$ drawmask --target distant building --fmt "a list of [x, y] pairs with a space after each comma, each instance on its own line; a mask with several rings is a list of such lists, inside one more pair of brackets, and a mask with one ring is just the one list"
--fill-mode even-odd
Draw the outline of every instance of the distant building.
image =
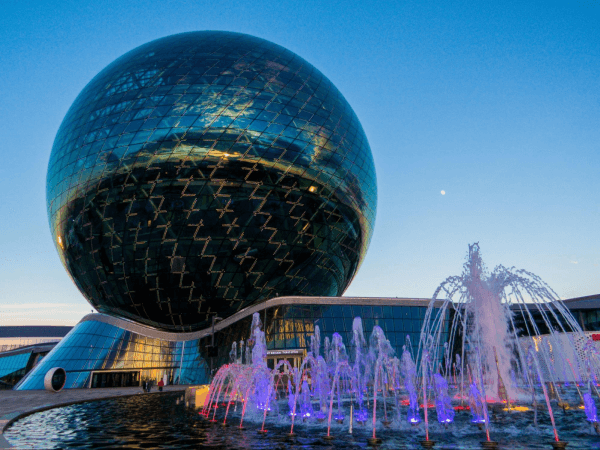
[[37, 365], [73, 327], [67, 326], [0, 326], [0, 389], [11, 389], [33, 368]]
[[68, 326], [0, 326], [0, 352], [3, 352], [30, 345], [46, 343], [57, 343], [74, 327]]
[[582, 328], [584, 332], [600, 331], [600, 294], [575, 298], [563, 301], [565, 305], [571, 312]]
[[[563, 305], [568, 309], [584, 334], [574, 332], [576, 328], [567, 322], [559, 322], [552, 315], [544, 314], [545, 321], [542, 312], [547, 312], [531, 305], [529, 311], [537, 326], [538, 332], [526, 332], [521, 322], [516, 324], [521, 330], [520, 344], [525, 350], [533, 345], [535, 349], [548, 355], [552, 355], [554, 347], [561, 348], [566, 358], [542, 358], [540, 362], [540, 369], [545, 379], [551, 379], [557, 374], [563, 379], [569, 381], [585, 378], [584, 374], [589, 370], [594, 372], [595, 379], [600, 377], [600, 367], [597, 360], [593, 355], [600, 355], [600, 294], [563, 300]], [[580, 366], [576, 361], [587, 361], [585, 366]], [[552, 335], [547, 323], [549, 323], [555, 334]], [[573, 363], [564, 364], [565, 359]], [[594, 349], [590, 354], [589, 345]]]

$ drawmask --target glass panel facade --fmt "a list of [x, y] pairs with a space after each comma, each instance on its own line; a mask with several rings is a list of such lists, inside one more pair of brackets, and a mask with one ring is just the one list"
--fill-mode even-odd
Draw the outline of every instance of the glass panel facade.
[[32, 353], [28, 352], [14, 355], [5, 356], [0, 358], [0, 389], [11, 389], [19, 381], [20, 381], [27, 372], [28, 365], [32, 355]]
[[192, 32], [166, 37], [134, 49], [108, 66], [87, 85], [70, 108], [56, 136], [47, 174], [47, 204], [51, 231], [61, 260], [82, 293], [98, 311], [130, 319], [166, 331], [194, 331], [210, 326], [211, 313], [225, 317], [268, 298], [287, 295], [340, 296], [354, 276], [367, 250], [374, 225], [377, 193], [374, 163], [366, 136], [353, 110], [335, 86], [313, 66], [285, 48], [255, 37], [229, 32]]
[[117, 372], [139, 372], [138, 381], [149, 379], [156, 381], [166, 375], [169, 384], [192, 384], [208, 382], [209, 370], [199, 351], [198, 341], [173, 342], [150, 338], [105, 323], [94, 321], [86, 321], [80, 323], [34, 368], [26, 379], [19, 385], [17, 389], [43, 389], [44, 376], [52, 367], [62, 367], [68, 373], [65, 388], [82, 388], [89, 387], [93, 373]]
[[[47, 371], [54, 367], [62, 367], [67, 373], [66, 388], [85, 388], [92, 384], [94, 374], [112, 372], [127, 373], [128, 379], [140, 380], [151, 379], [156, 381], [166, 374], [169, 384], [206, 384], [220, 366], [229, 362], [232, 344], [236, 342], [245, 341], [249, 338], [252, 316], [246, 316], [224, 329], [199, 339], [175, 342], [147, 337], [106, 323], [90, 320], [78, 324], [31, 372], [17, 388], [22, 389], [43, 389], [43, 380]], [[309, 350], [310, 340], [317, 324], [320, 328], [323, 352], [324, 340], [335, 332], [341, 334], [352, 362], [355, 350], [352, 340], [352, 325], [357, 313], [367, 315], [363, 320], [363, 328], [367, 341], [375, 325], [383, 328], [391, 345], [399, 357], [409, 338], [411, 345], [409, 349], [416, 356], [422, 322], [427, 306], [384, 306], [296, 304], [273, 306], [259, 312], [264, 326], [267, 350], [297, 350], [301, 353]], [[448, 327], [448, 317], [446, 317], [442, 342], [447, 341]], [[140, 372], [135, 376], [130, 372]], [[214, 337], [214, 353], [212, 345]]]
[[[402, 353], [402, 348], [409, 338], [413, 355], [417, 355], [420, 333], [427, 306], [384, 306], [330, 305], [281, 305], [261, 312], [261, 321], [265, 323], [267, 350], [290, 349], [298, 349], [309, 350], [310, 336], [314, 334], [314, 326], [319, 325], [322, 343], [335, 332], [339, 333], [343, 339], [350, 357], [353, 358], [355, 347], [352, 342], [352, 329], [353, 321], [357, 314], [362, 315], [363, 328], [367, 341], [375, 325], [380, 326], [385, 332], [387, 338], [399, 357]], [[215, 333], [215, 346], [219, 346], [219, 353], [214, 363], [214, 368], [228, 362], [232, 343], [249, 338], [251, 318], [247, 317], [227, 329]], [[441, 343], [448, 341], [449, 318], [445, 317]], [[204, 345], [210, 345], [208, 337]]]
[[[565, 321], [556, 319], [555, 315], [547, 311], [543, 314], [539, 311], [537, 306], [529, 306], [528, 309], [517, 305], [511, 309], [513, 316], [513, 322], [519, 336], [528, 336], [541, 334], [542, 335], [550, 333], [549, 323], [551, 328], [555, 330], [569, 332], [576, 331]], [[581, 323], [579, 311], [575, 310], [571, 310], [571, 312], [579, 324], [585, 330], [586, 323]], [[532, 318], [535, 324], [536, 330], [531, 324]]]
[[[147, 337], [106, 323], [90, 320], [80, 323], [36, 366], [44, 353], [23, 353], [0, 358], [0, 387], [18, 382], [31, 365], [35, 367], [20, 384], [19, 389], [43, 389], [43, 379], [47, 371], [53, 367], [63, 367], [67, 373], [67, 388], [89, 387], [93, 373], [127, 373], [130, 379], [140, 380], [149, 379], [157, 380], [166, 374], [169, 383], [200, 384], [209, 382], [212, 374], [222, 365], [229, 362], [232, 343], [239, 343], [248, 340], [253, 316], [247, 316], [215, 333], [213, 350], [213, 336], [209, 335], [199, 339], [174, 342]], [[368, 339], [375, 325], [381, 326], [398, 357], [409, 339], [411, 344], [409, 349], [416, 357], [422, 323], [427, 309], [426, 305], [393, 305], [377, 306], [341, 304], [331, 305], [315, 303], [271, 306], [259, 312], [264, 326], [267, 350], [287, 350], [299, 355], [309, 350], [310, 340], [317, 324], [321, 331], [322, 352], [324, 339], [336, 332], [342, 336], [351, 361], [355, 351], [352, 339], [352, 326], [355, 317], [362, 316], [364, 335]], [[583, 324], [587, 331], [599, 331], [600, 309], [572, 309], [575, 318]], [[451, 309], [444, 318], [441, 343], [447, 342], [450, 324], [453, 314]], [[533, 315], [541, 332], [545, 331], [540, 313], [533, 310]], [[521, 312], [515, 310], [515, 326], [519, 327]]]
[[577, 320], [582, 322], [582, 328], [587, 331], [600, 331], [600, 310], [582, 310], [578, 311], [571, 311]]

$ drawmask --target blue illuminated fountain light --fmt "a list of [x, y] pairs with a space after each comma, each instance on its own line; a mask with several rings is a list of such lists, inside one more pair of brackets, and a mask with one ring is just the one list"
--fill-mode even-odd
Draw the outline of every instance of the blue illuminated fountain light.
[[[551, 420], [555, 445], [561, 445], [553, 412], [557, 406], [565, 410], [579, 400], [586, 415], [576, 409], [573, 413], [592, 423], [598, 433], [596, 403], [598, 396], [596, 374], [600, 366], [598, 351], [589, 343], [583, 348], [585, 363], [570, 346], [567, 331], [577, 337], [584, 336], [576, 322], [545, 283], [531, 273], [498, 268], [488, 277], [479, 254], [478, 244], [470, 247], [464, 275], [450, 278], [440, 285], [430, 305], [422, 331], [418, 355], [412, 355], [409, 338], [400, 357], [395, 354], [382, 329], [376, 325], [367, 342], [359, 316], [353, 320], [354, 355], [349, 355], [339, 333], [325, 338], [322, 346], [319, 327], [315, 325], [309, 352], [300, 367], [293, 367], [284, 359], [271, 370], [266, 367], [266, 344], [258, 313], [254, 315], [249, 339], [246, 346], [234, 344], [230, 356], [231, 362], [219, 369], [211, 384], [209, 398], [200, 414], [212, 421], [232, 421], [231, 405], [240, 410], [239, 425], [248, 420], [261, 423], [260, 432], [266, 432], [267, 417], [278, 417], [277, 424], [288, 418], [292, 436], [296, 422], [314, 421], [323, 423], [329, 438], [333, 424], [362, 425], [372, 423], [372, 443], [377, 442], [376, 431], [382, 427], [402, 429], [405, 423], [425, 428], [425, 444], [429, 445], [430, 416], [437, 418], [436, 432], [452, 426], [457, 411], [470, 410], [473, 423], [485, 430], [487, 444], [494, 445], [490, 437], [490, 404], [496, 413], [503, 410], [513, 414], [534, 409], [537, 425], [537, 404], [544, 404]], [[526, 318], [531, 318], [521, 288], [532, 299], [551, 331], [548, 336], [541, 336], [533, 319], [525, 323], [535, 337], [521, 336], [515, 326], [516, 314], [510, 312], [511, 297], [523, 301], [516, 310]], [[452, 306], [455, 310], [448, 344], [440, 345], [442, 317]], [[487, 307], [507, 323], [494, 323], [496, 339], [489, 335], [490, 325], [485, 322], [490, 316], [481, 312]], [[434, 303], [441, 292], [448, 295], [441, 308], [434, 308]], [[224, 413], [216, 407], [221, 401], [228, 405]], [[558, 322], [562, 335], [552, 329]]]

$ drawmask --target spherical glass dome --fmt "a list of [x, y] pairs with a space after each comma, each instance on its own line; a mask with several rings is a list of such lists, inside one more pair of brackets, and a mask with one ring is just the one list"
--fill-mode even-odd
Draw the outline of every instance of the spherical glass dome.
[[132, 50], [101, 71], [80, 93], [62, 123], [54, 143], [47, 176], [47, 205], [52, 234], [62, 261], [81, 292], [97, 310], [169, 331], [191, 331], [207, 326], [213, 313], [224, 317], [250, 305], [278, 295], [335, 296], [343, 294], [364, 258], [373, 230], [376, 205], [376, 181], [373, 159], [364, 131], [349, 104], [331, 82], [310, 64], [285, 48], [255, 37], [234, 32], [189, 32], [162, 38]]

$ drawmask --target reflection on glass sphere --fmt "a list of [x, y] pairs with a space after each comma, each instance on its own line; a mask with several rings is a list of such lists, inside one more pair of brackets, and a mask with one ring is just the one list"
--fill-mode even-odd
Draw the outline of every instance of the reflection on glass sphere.
[[47, 177], [47, 203], [51, 230], [63, 263], [85, 297], [99, 311], [171, 331], [197, 330], [208, 325], [213, 314], [225, 317], [245, 307], [277, 295], [338, 296], [347, 288], [365, 255], [372, 234], [376, 205], [376, 183], [374, 165], [367, 139], [354, 112], [335, 86], [309, 63], [283, 47], [252, 36], [227, 32], [192, 32], [162, 38], [136, 48], [110, 64], [85, 87], [67, 113], [54, 142]]

